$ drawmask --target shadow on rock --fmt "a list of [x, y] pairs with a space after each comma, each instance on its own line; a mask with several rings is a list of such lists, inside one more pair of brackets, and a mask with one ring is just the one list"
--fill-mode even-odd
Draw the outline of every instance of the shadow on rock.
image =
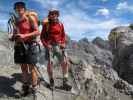
[[22, 83], [22, 81], [21, 74], [19, 73], [15, 73], [11, 75], [14, 79], [14, 80], [18, 81]]
[[9, 97], [13, 97], [16, 92], [17, 92], [16, 89], [15, 90], [12, 86], [16, 83], [16, 80], [13, 78], [6, 77], [4, 76], [0, 76], [0, 97], [4, 97], [2, 96], [7, 97], [5, 96]]

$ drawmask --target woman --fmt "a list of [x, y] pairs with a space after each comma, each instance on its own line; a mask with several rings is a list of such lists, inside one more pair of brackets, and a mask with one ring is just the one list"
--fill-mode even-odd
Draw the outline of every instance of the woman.
[[59, 18], [59, 11], [55, 9], [51, 9], [48, 14], [48, 21], [44, 20], [43, 23], [43, 28], [41, 34], [41, 40], [44, 46], [45, 48], [46, 46], [46, 56], [48, 57], [46, 57], [48, 61], [47, 71], [49, 76], [50, 84], [51, 87], [54, 87], [53, 69], [53, 61], [52, 61], [54, 56], [56, 56], [60, 62], [61, 68], [62, 66], [63, 76], [63, 88], [70, 91], [71, 87], [68, 83], [68, 64], [66, 56], [65, 48], [66, 44], [66, 35], [64, 31], [64, 27], [62, 23], [60, 22], [58, 18]]

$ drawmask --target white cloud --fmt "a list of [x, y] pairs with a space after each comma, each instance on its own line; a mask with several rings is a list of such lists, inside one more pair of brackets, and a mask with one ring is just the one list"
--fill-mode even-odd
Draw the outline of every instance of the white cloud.
[[89, 24], [86, 20], [84, 20], [77, 16], [73, 15], [64, 15], [62, 19], [63, 22], [65, 26], [66, 33], [70, 35], [73, 39], [78, 39], [82, 38], [82, 33], [89, 31], [88, 30], [91, 26], [90, 22]]
[[7, 31], [7, 20], [6, 19], [4, 20], [0, 20], [0, 30], [5, 31]]
[[117, 6], [118, 11], [119, 10], [127, 8], [128, 5], [127, 2], [120, 2]]
[[103, 30], [106, 30], [111, 29], [117, 26], [121, 25], [121, 23], [119, 19], [109, 19], [111, 20], [102, 21], [97, 24], [96, 23], [96, 27], [98, 27]]
[[[108, 35], [111, 29], [117, 26], [122, 25], [125, 23], [119, 19], [111, 18], [113, 19], [104, 20], [104, 21], [97, 18], [93, 18], [88, 16], [88, 15], [85, 11], [78, 8], [76, 8], [76, 6], [71, 2], [69, 5], [68, 3], [66, 9], [63, 10], [65, 11], [61, 17], [62, 20], [65, 26], [66, 33], [69, 34], [70, 37], [72, 37], [72, 39], [78, 40], [84, 37], [86, 37], [90, 39], [91, 37], [91, 39], [97, 36], [98, 36], [102, 37], [107, 38]], [[104, 8], [103, 9], [99, 9], [98, 14], [100, 14], [106, 17], [109, 16], [110, 13], [108, 9]], [[74, 8], [69, 8], [72, 7]]]
[[62, 4], [64, 0], [61, 1], [57, 0], [34, 0], [40, 3], [43, 7], [48, 9], [53, 8], [58, 8], [60, 4]]
[[103, 2], [107, 2], [109, 0], [100, 0]]
[[96, 15], [102, 15], [106, 17], [108, 17], [110, 13], [109, 9], [105, 8], [101, 8], [103, 9], [98, 9], [96, 13]]
[[[87, 16], [85, 13], [75, 12], [75, 13], [67, 15], [67, 14], [62, 17], [62, 21], [64, 22], [66, 33], [68, 33], [72, 39], [74, 39], [78, 40], [84, 37], [86, 37], [90, 39], [91, 38], [92, 40], [92, 37], [100, 36], [101, 37], [107, 38], [108, 35], [112, 28], [113, 29], [115, 27], [127, 24], [125, 23], [119, 19], [112, 18], [112, 19], [102, 21], [99, 19], [92, 18]], [[84, 17], [85, 16], [87, 17]]]
[[77, 2], [80, 7], [84, 9], [88, 9], [92, 6], [89, 5], [91, 5], [89, 1], [90, 0], [78, 0], [78, 2]]
[[122, 10], [126, 11], [130, 11], [133, 12], [133, 5], [128, 4], [126, 1], [125, 2], [121, 2], [117, 5], [116, 9], [119, 10], [124, 11]]

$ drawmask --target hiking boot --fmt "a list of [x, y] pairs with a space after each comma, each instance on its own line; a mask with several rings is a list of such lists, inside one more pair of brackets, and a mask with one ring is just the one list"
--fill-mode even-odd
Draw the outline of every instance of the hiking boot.
[[52, 88], [53, 90], [54, 86], [54, 79], [52, 77], [50, 80], [50, 88]]
[[30, 91], [30, 86], [26, 83], [22, 85], [22, 87], [21, 96], [25, 96], [24, 97], [28, 95], [30, 93], [29, 89]]
[[34, 100], [36, 100], [37, 96], [37, 88], [33, 87], [31, 91], [31, 92], [33, 96]]
[[63, 89], [67, 91], [69, 91], [73, 88], [72, 87], [69, 83], [68, 85], [68, 79], [67, 78], [63, 78]]
[[18, 89], [14, 95], [14, 97], [18, 99], [19, 98], [21, 98], [21, 94], [19, 90]]
[[30, 94], [30, 86], [26, 83], [25, 82], [22, 86], [22, 90], [20, 92], [18, 89], [14, 95], [15, 98], [19, 98], [24, 97]]

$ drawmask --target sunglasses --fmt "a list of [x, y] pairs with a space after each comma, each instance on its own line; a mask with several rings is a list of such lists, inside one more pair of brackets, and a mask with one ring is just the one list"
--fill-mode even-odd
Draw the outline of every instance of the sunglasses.
[[58, 12], [50, 12], [49, 15], [59, 15]]

